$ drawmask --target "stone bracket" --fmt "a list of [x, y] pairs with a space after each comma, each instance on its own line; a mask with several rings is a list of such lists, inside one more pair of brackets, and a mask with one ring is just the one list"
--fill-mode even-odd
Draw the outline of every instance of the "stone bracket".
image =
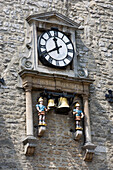
[[39, 137], [43, 136], [44, 132], [46, 131], [46, 127], [44, 126], [39, 126], [38, 131], [38, 135]]
[[93, 158], [93, 156], [95, 152], [96, 151], [94, 151], [96, 147], [97, 146], [92, 143], [87, 143], [81, 148], [86, 150], [85, 151], [84, 161], [88, 161], [91, 162]]
[[79, 140], [81, 138], [82, 134], [82, 130], [77, 130], [74, 134], [74, 138], [75, 140]]
[[36, 143], [37, 139], [36, 138], [32, 136], [33, 137], [28, 137], [23, 140], [24, 147], [25, 151], [25, 155], [30, 156], [32, 156], [33, 155], [35, 151], [35, 147], [38, 145]]
[[84, 161], [92, 161], [93, 156], [94, 152], [94, 150], [92, 150], [86, 149], [86, 152], [84, 157]]

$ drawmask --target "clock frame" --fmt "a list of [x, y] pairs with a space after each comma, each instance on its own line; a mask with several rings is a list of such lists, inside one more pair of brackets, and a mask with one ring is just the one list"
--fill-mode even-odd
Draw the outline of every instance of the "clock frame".
[[57, 29], [52, 28], [51, 30], [48, 30], [42, 33], [38, 38], [38, 52], [39, 58], [42, 63], [47, 66], [59, 68], [63, 68], [67, 66], [72, 62], [74, 55], [74, 47], [70, 39], [64, 32], [60, 31]]

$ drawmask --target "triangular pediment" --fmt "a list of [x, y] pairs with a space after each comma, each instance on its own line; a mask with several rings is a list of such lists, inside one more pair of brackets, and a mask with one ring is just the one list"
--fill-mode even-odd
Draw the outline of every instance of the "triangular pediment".
[[27, 23], [32, 23], [33, 21], [42, 22], [51, 23], [55, 24], [62, 25], [69, 27], [73, 27], [73, 28], [77, 29], [80, 25], [76, 22], [61, 14], [53, 11], [51, 12], [43, 13], [32, 15], [30, 15], [26, 20], [29, 22]]

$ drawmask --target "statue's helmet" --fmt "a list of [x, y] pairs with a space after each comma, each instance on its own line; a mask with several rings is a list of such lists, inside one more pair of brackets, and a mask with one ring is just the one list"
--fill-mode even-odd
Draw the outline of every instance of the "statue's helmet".
[[43, 102], [43, 98], [41, 96], [38, 101], [39, 102]]
[[80, 105], [81, 104], [77, 103], [76, 102], [75, 107], [80, 107]]

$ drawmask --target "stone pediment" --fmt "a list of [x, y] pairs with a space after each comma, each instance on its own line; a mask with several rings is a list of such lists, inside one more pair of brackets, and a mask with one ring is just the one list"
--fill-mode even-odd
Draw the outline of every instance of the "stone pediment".
[[54, 11], [51, 12], [43, 13], [32, 15], [30, 15], [26, 20], [29, 22], [27, 23], [32, 23], [34, 21], [48, 23], [58, 24], [59, 26], [59, 24], [65, 26], [77, 29], [80, 25], [76, 22], [75, 22], [67, 17], [61, 14]]

